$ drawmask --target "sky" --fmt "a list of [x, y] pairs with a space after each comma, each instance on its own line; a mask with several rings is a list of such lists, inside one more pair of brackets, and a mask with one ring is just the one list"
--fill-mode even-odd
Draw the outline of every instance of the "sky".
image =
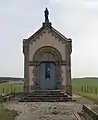
[[0, 76], [4, 76], [23, 77], [24, 75], [24, 58], [22, 48], [22, 43], [23, 39], [25, 39], [31, 36], [37, 30], [42, 26], [42, 22], [44, 22], [44, 11], [46, 7], [48, 8], [49, 12], [50, 13], [49, 18], [52, 23], [52, 26], [61, 32], [66, 37], [73, 39], [72, 40], [72, 52], [71, 56], [72, 68], [72, 77], [89, 77], [87, 76], [94, 77], [98, 77], [98, 52], [97, 54], [98, 48], [98, 0], [0, 0]]

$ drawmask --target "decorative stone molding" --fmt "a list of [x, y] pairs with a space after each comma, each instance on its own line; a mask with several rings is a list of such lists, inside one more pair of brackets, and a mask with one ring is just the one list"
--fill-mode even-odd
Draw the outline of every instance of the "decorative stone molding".
[[43, 53], [47, 52], [53, 55], [56, 61], [62, 61], [62, 57], [60, 53], [56, 48], [49, 46], [45, 46], [40, 48], [35, 52], [35, 53], [33, 57], [33, 61], [40, 61], [40, 57], [41, 57]]
[[[33, 72], [34, 70], [34, 77], [35, 81], [34, 79], [34, 85], [35, 87], [33, 88], [40, 89], [39, 86], [39, 78], [37, 77], [38, 75], [37, 76], [38, 70], [37, 69], [39, 65], [39, 64], [41, 61], [40, 62], [40, 57], [42, 57], [42, 54], [46, 52], [49, 52], [47, 53], [52, 54], [55, 59], [55, 61], [54, 61], [56, 65], [56, 73], [60, 74], [58, 76], [58, 78], [56, 78], [57, 82], [56, 81], [57, 85], [56, 88], [59, 89], [60, 89], [62, 85], [62, 81], [63, 79], [61, 74], [62, 74], [61, 68], [60, 67], [61, 65], [65, 65], [66, 63], [66, 61], [63, 61], [60, 53], [54, 48], [49, 46], [44, 46], [46, 47], [39, 48], [35, 53], [33, 57], [33, 61], [29, 61], [29, 65], [33, 65], [34, 67]], [[61, 75], [61, 80], [60, 78]]]
[[[67, 37], [65, 41], [65, 39], [63, 35], [58, 35], [61, 34], [57, 32], [59, 31], [57, 31], [53, 28], [46, 27], [44, 28], [43, 29], [39, 34], [38, 32], [37, 36], [35, 36], [31, 39], [36, 42], [36, 40], [40, 40], [38, 39], [43, 36], [46, 32], [50, 33], [52, 37], [56, 38], [54, 39], [59, 39], [57, 40], [63, 44], [66, 44]], [[29, 43], [32, 43], [32, 41], [29, 41]]]
[[39, 40], [41, 36], [42, 37], [45, 33], [45, 31], [41, 31], [40, 34], [36, 34], [38, 35], [31, 39], [33, 40], [28, 42], [30, 43], [28, 44], [35, 42], [37, 41], [35, 40]]
[[[29, 63], [29, 66], [38, 66], [40, 63], [40, 61], [29, 61], [28, 65]], [[66, 65], [66, 61], [64, 60], [60, 61], [54, 61], [56, 65], [60, 65], [61, 66]]]
[[38, 67], [34, 66], [33, 71], [33, 80], [32, 78], [33, 82], [33, 88], [34, 88], [38, 89], [39, 85], [39, 82], [37, 76], [37, 68]]

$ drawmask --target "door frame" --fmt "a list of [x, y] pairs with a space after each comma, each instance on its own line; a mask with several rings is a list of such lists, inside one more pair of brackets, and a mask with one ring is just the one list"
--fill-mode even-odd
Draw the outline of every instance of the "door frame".
[[[42, 65], [41, 64], [49, 63], [52, 64], [50, 63], [54, 64], [55, 67], [56, 65], [54, 61], [41, 61], [38, 66]], [[55, 84], [55, 87], [52, 89], [56, 89], [56, 83], [57, 85], [56, 80], [56, 76], [54, 80]], [[39, 80], [39, 88], [40, 86], [40, 78]], [[56, 75], [55, 73], [54, 77]], [[50, 77], [51, 80], [51, 75]], [[47, 90], [49, 89], [48, 87]], [[51, 87], [50, 89], [52, 90]], [[51, 72], [49, 73], [51, 74]], [[55, 70], [55, 69], [54, 68], [54, 70]], [[39, 69], [39, 71], [40, 71], [40, 70]], [[41, 89], [41, 88], [40, 87], [40, 89]]]

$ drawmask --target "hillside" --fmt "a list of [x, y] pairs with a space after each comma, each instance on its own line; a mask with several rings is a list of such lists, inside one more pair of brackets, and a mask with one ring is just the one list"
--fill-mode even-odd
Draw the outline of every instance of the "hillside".
[[76, 79], [81, 80], [86, 80], [97, 79], [98, 81], [98, 77], [84, 77], [80, 78], [72, 78], [72, 80], [78, 80]]
[[11, 77], [0, 77], [0, 82], [13, 81], [18, 81], [22, 80], [23, 82], [23, 78], [19, 78]]

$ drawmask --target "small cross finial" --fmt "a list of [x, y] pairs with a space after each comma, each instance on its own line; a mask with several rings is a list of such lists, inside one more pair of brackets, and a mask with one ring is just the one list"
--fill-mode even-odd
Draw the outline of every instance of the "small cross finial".
[[45, 16], [45, 22], [49, 22], [49, 21], [48, 17], [49, 13], [48, 9], [46, 8], [44, 12]]

